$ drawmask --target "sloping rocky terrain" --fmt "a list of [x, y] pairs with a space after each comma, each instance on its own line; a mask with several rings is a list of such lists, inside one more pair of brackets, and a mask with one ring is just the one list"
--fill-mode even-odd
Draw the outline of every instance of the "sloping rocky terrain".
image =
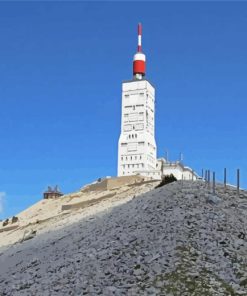
[[241, 191], [239, 197], [234, 188], [228, 187], [225, 193], [223, 186], [218, 185], [216, 189], [216, 195], [212, 195], [202, 181], [179, 181], [157, 188], [133, 198], [126, 203], [97, 214], [85, 217], [75, 223], [60, 229], [45, 233], [25, 242], [13, 245], [3, 250], [0, 256], [0, 295], [9, 295], [13, 296], [26, 295], [104, 295], [108, 296], [115, 295], [187, 295], [206, 296], [229, 295], [247, 295], [247, 192]]
[[34, 232], [38, 235], [42, 234], [62, 228], [66, 225], [69, 225], [75, 223], [92, 215], [97, 215], [102, 212], [125, 203], [132, 199], [133, 197], [152, 190], [160, 181], [151, 180], [136, 182], [134, 177], [125, 184], [111, 189], [103, 188], [99, 190], [93, 190], [89, 188], [96, 183], [88, 184], [76, 192], [70, 193], [56, 199], [43, 199], [38, 202], [17, 215], [18, 219], [17, 223], [11, 223], [4, 227], [2, 222], [0, 225], [0, 248], [6, 246], [14, 244], [22, 240], [31, 233]]

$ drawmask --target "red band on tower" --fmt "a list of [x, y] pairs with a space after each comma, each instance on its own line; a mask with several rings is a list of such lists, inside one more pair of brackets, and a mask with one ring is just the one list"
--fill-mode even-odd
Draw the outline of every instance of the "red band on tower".
[[142, 51], [142, 26], [140, 22], [138, 25], [138, 43], [137, 52], [134, 56], [133, 65], [133, 73], [136, 78], [138, 77], [138, 79], [142, 79], [142, 76], [145, 76], [145, 70], [146, 66], [145, 63], [146, 59], [145, 55]]
[[145, 75], [145, 61], [139, 60], [135, 60], [133, 63], [133, 74], [140, 74]]

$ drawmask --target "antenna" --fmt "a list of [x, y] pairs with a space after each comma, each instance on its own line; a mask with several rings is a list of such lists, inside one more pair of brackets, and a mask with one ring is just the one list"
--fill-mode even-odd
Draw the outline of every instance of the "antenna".
[[167, 163], [168, 161], [168, 150], [165, 150], [165, 156]]
[[138, 52], [142, 52], [142, 27], [141, 23], [138, 23], [138, 45], [137, 50]]
[[141, 23], [138, 23], [138, 31], [137, 29], [138, 37], [138, 41], [137, 52], [134, 56], [133, 61], [133, 73], [134, 79], [142, 80], [145, 75], [146, 67], [146, 59], [145, 55], [142, 51], [142, 27]]

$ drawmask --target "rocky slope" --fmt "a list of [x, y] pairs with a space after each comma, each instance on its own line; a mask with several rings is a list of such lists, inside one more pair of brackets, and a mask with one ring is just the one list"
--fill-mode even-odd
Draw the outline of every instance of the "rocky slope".
[[202, 181], [186, 182], [179, 181], [150, 191], [137, 197], [133, 197], [126, 203], [97, 214], [81, 218], [75, 223], [65, 227], [42, 234], [30, 240], [10, 247], [2, 251], [0, 258], [0, 295], [108, 295], [187, 295], [206, 296], [229, 295], [247, 295], [247, 223], [246, 219], [247, 209], [247, 192], [242, 191], [239, 197], [233, 188], [228, 187], [226, 193], [220, 185], [217, 186], [216, 195], [212, 195]]
[[[60, 198], [56, 199], [43, 199], [17, 215], [18, 219], [18, 222], [13, 224], [11, 223], [4, 227], [0, 223], [0, 248], [6, 246], [14, 244], [26, 237], [29, 233], [34, 232], [38, 235], [42, 234], [62, 228], [67, 225], [75, 223], [91, 215], [97, 215], [102, 212], [127, 202], [133, 198], [133, 197], [149, 191], [155, 187], [160, 181], [143, 181], [135, 182], [135, 177], [125, 184], [111, 189], [103, 188], [99, 190], [94, 190], [90, 189], [94, 184], [90, 184], [83, 187], [80, 191], [64, 195]], [[63, 209], [72, 206], [73, 208], [69, 210]]]

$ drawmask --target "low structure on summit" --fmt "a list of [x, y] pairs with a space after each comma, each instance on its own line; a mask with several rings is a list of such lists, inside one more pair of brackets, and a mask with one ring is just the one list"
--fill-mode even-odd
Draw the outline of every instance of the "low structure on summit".
[[46, 190], [43, 194], [43, 198], [46, 199], [55, 199], [60, 197], [64, 195], [63, 194], [59, 189], [57, 185], [54, 188], [54, 189], [50, 186], [48, 186], [47, 192]]
[[166, 176], [172, 174], [178, 180], [195, 180], [199, 178], [198, 174], [189, 167], [184, 165], [182, 162], [183, 161], [169, 161], [164, 158], [160, 158], [158, 159], [157, 160], [157, 169], [161, 172], [161, 176]]
[[156, 164], [156, 168], [155, 170], [143, 171], [139, 171], [135, 173], [138, 175], [149, 177], [153, 179], [157, 179], [157, 180], [161, 179], [165, 176], [173, 175], [177, 180], [195, 180], [199, 178], [198, 174], [189, 167], [184, 165], [181, 161], [168, 161], [164, 158], [158, 158]]

